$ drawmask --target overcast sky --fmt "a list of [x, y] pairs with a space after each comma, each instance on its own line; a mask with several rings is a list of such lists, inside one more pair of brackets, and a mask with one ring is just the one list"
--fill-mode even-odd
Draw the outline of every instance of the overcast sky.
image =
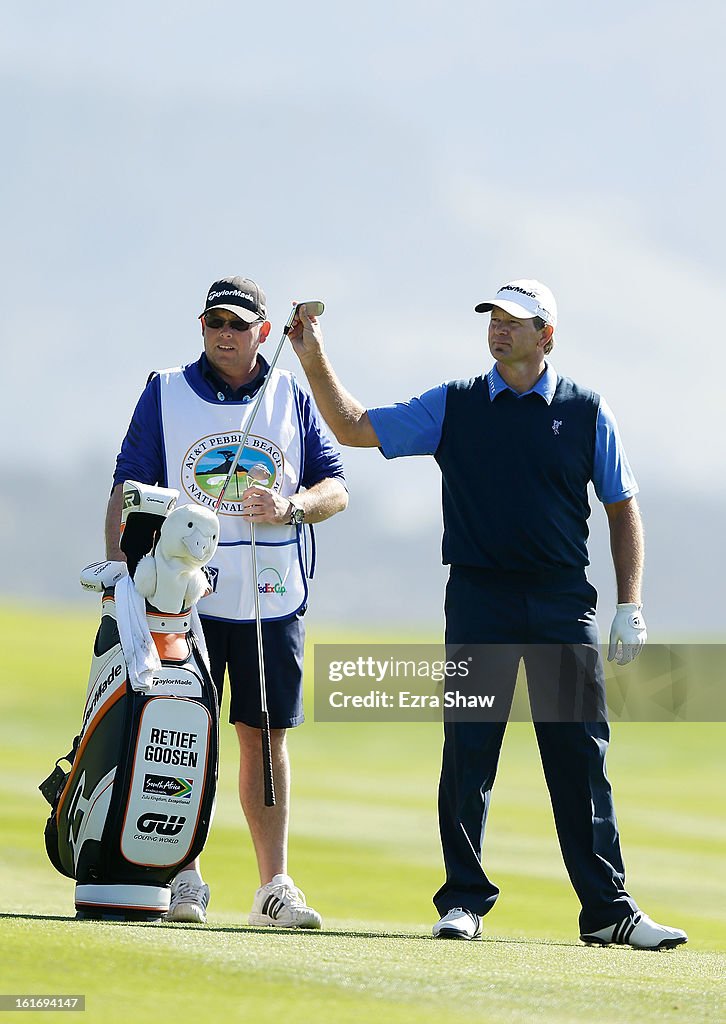
[[[98, 457], [110, 467], [149, 370], [195, 359], [201, 349], [197, 317], [210, 281], [233, 272], [255, 277], [268, 292], [275, 340], [293, 299], [324, 298], [327, 347], [345, 382], [368, 406], [403, 399], [448, 378], [473, 375], [488, 366], [484, 320], [472, 307], [509, 278], [538, 276], [553, 288], [561, 310], [554, 366], [605, 395], [620, 423], [628, 454], [641, 484], [726, 496], [721, 386], [724, 319], [724, 6], [715, 2], [512, 3], [402, 2], [337, 3], [131, 2], [115, 5], [41, 2], [0, 7], [0, 99], [4, 129], [1, 292], [6, 389], [1, 412], [4, 466], [35, 460], [60, 468]], [[394, 469], [373, 453], [356, 453], [348, 460], [352, 486], [368, 490], [387, 481], [387, 520], [405, 524], [411, 502], [438, 485], [435, 469], [416, 459]], [[105, 492], [109, 481], [93, 479], [88, 486]]]

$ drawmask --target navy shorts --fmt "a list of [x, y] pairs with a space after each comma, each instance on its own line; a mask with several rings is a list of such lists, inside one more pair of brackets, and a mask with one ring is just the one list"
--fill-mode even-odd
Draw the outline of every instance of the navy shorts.
[[[201, 618], [210, 659], [211, 672], [217, 691], [221, 709], [225, 674], [226, 670], [230, 685], [230, 723], [239, 722], [255, 728], [260, 726], [261, 709], [256, 624], [230, 622], [208, 618]], [[266, 691], [270, 728], [281, 729], [295, 727], [303, 722], [303, 665], [305, 629], [302, 619], [296, 615], [286, 619], [262, 622]]]

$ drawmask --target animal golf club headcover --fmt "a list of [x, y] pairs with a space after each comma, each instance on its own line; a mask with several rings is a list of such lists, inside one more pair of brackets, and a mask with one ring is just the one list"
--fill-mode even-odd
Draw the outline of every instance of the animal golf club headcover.
[[139, 562], [134, 573], [135, 588], [159, 611], [178, 612], [195, 604], [208, 590], [208, 577], [201, 571], [216, 552], [219, 536], [219, 522], [215, 513], [201, 506], [187, 505], [175, 508], [164, 520], [153, 554], [144, 556]]

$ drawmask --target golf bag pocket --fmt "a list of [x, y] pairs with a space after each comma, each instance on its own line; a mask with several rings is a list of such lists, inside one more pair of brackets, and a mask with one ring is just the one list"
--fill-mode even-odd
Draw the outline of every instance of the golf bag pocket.
[[125, 862], [144, 868], [183, 864], [192, 858], [202, 813], [206, 769], [213, 728], [212, 718], [207, 708], [197, 701], [173, 696], [157, 696], [143, 701], [136, 730], [136, 747], [131, 762], [131, 770], [120, 835], [120, 852]]
[[[101, 625], [97, 634], [81, 730], [67, 759], [72, 764], [67, 774], [59, 765], [40, 788], [53, 807], [44, 832], [49, 859], [60, 872], [76, 880], [76, 908], [80, 916], [158, 919], [169, 907], [169, 882], [182, 866], [196, 857], [204, 846], [212, 820], [216, 790], [218, 747], [217, 693], [186, 616], [165, 615], [166, 634], [152, 633], [162, 661], [148, 693], [133, 689], [118, 635], [113, 599], [105, 597]], [[163, 656], [171, 650], [184, 656], [172, 661]], [[159, 630], [159, 616], [148, 616], [153, 629]]]

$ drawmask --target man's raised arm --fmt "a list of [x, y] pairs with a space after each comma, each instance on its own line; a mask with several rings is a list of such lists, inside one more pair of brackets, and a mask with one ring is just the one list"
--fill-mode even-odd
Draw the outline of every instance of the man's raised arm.
[[366, 410], [342, 385], [323, 349], [323, 337], [317, 318], [308, 316], [303, 307], [297, 320], [289, 335], [292, 346], [298, 357], [307, 377], [313, 396], [321, 414], [340, 444], [356, 447], [379, 447], [379, 439], [371, 423]]

